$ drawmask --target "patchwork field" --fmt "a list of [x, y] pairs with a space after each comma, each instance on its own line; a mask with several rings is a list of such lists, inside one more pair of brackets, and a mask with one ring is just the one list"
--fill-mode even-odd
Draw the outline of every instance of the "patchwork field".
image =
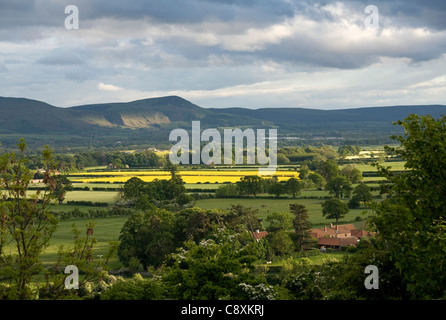
[[[62, 205], [55, 205], [54, 209], [58, 211], [69, 211], [76, 209], [83, 211], [101, 209], [105, 208], [92, 206], [68, 205], [67, 201], [81, 201], [104, 202], [110, 206], [114, 204], [117, 193], [116, 189], [123, 185], [129, 179], [136, 176], [147, 182], [157, 179], [169, 179], [170, 175], [167, 171], [153, 170], [143, 170], [139, 171], [106, 171], [75, 173], [70, 174], [69, 177], [75, 187], [87, 187], [91, 190], [68, 192]], [[266, 218], [269, 214], [278, 211], [289, 211], [289, 205], [296, 202], [305, 205], [308, 210], [310, 220], [314, 227], [320, 227], [331, 222], [322, 216], [321, 204], [328, 195], [328, 191], [313, 189], [304, 189], [297, 199], [286, 197], [275, 199], [266, 194], [261, 194], [256, 198], [224, 199], [202, 199], [195, 202], [196, 206], [205, 209], [223, 209], [227, 210], [233, 205], [240, 204], [249, 208], [257, 209], [265, 227], [269, 226]], [[73, 223], [82, 230], [90, 219], [96, 225], [94, 235], [98, 240], [96, 251], [97, 259], [106, 253], [109, 247], [109, 242], [118, 240], [121, 229], [128, 217], [127, 216], [87, 219], [74, 219], [59, 222], [58, 229], [45, 253], [42, 257], [43, 261], [48, 263], [55, 260], [60, 244], [68, 248], [72, 245], [71, 230]], [[178, 172], [186, 183], [185, 187], [190, 190], [199, 189], [203, 192], [211, 192], [224, 183], [236, 183], [242, 176], [257, 174], [258, 170], [237, 170], [229, 169], [199, 170], [185, 170]], [[372, 211], [361, 209], [351, 209], [348, 214], [338, 223], [353, 223], [358, 228], [364, 227], [365, 219]], [[282, 182], [292, 177], [298, 178], [297, 168], [287, 167], [277, 171], [275, 175]], [[361, 164], [355, 166], [363, 172], [376, 171], [376, 168], [367, 164]], [[394, 170], [404, 170], [404, 162], [392, 162], [387, 164]], [[120, 264], [116, 256], [109, 263], [118, 268]], [[382, 179], [379, 177], [364, 177], [365, 181]], [[109, 191], [103, 191], [93, 190], [93, 188], [109, 188]]]

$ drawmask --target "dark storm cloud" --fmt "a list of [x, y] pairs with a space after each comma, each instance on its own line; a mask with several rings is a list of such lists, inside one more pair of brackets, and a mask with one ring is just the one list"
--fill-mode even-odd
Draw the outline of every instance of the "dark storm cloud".
[[123, 1], [110, 1], [100, 0], [90, 4], [90, 0], [78, 4], [81, 6], [92, 6], [92, 18], [98, 15], [102, 17], [131, 18], [136, 18], [149, 17], [161, 23], [198, 23], [210, 19], [215, 19], [225, 21], [230, 21], [244, 19], [250, 22], [259, 22], [264, 23], [292, 15], [292, 6], [286, 1], [271, 1], [267, 0], [257, 1], [232, 1], [178, 0], [161, 0], [143, 1], [139, 0]]
[[361, 7], [365, 8], [366, 5], [372, 4], [378, 7], [380, 12], [384, 16], [391, 17], [395, 24], [400, 26], [423, 27], [439, 30], [446, 30], [446, 1], [442, 0], [427, 0], [423, 1], [417, 0], [397, 0], [393, 1], [385, 0], [364, 1], [360, 0], [348, 0], [344, 2], [357, 8]]
[[76, 0], [66, 1], [48, 0], [44, 1], [34, 0], [1, 0], [0, 5], [0, 28], [9, 28], [31, 26], [55, 26], [63, 24], [64, 10], [67, 5], [77, 5], [83, 20], [93, 20], [102, 18], [125, 19], [141, 19], [148, 18], [161, 23], [198, 23], [205, 20], [214, 19], [223, 21], [244, 20], [250, 23], [268, 23], [293, 14], [293, 6], [287, 1], [271, 1], [267, 0], [257, 1], [216, 1], [194, 0], [153, 0], [149, 1], [141, 0], [97, 0], [93, 1], [87, 0]]
[[[262, 0], [255, 1], [245, 0], [215, 0], [211, 1], [201, 0], [123, 0], [73, 0], [69, 1], [51, 0], [2, 0], [0, 4], [0, 28], [9, 28], [29, 26], [58, 26], [63, 24], [65, 6], [72, 4], [78, 6], [82, 19], [91, 20], [102, 18], [127, 19], [138, 19], [149, 18], [161, 23], [199, 23], [206, 20], [213, 19], [224, 21], [242, 21], [258, 25], [266, 25], [294, 15], [295, 10], [310, 17], [316, 21], [329, 18], [325, 12], [319, 9], [323, 6], [335, 3], [335, 1], [306, 1]], [[441, 30], [446, 28], [446, 0], [429, 0], [425, 1], [409, 0], [386, 1], [382, 0], [367, 1], [359, 0], [347, 0], [342, 2], [359, 10], [363, 10], [367, 4], [376, 5], [384, 15], [391, 16], [400, 22], [412, 26], [423, 26]]]

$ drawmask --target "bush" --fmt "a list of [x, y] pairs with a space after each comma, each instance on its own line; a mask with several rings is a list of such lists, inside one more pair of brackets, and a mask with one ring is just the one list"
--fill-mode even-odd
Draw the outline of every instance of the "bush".
[[53, 211], [53, 213], [57, 217], [62, 220], [76, 219], [89, 218], [95, 218], [111, 216], [126, 216], [131, 214], [132, 210], [127, 208], [114, 207], [111, 209], [107, 209], [89, 210], [88, 212], [82, 211], [77, 208], [70, 211], [62, 212], [57, 211]]
[[83, 201], [67, 201], [67, 204], [70, 205], [88, 206], [104, 207], [108, 207], [108, 203], [106, 202], [101, 202]]
[[109, 288], [102, 293], [100, 299], [103, 300], [159, 300], [163, 299], [161, 283], [151, 278], [149, 279], [145, 279], [139, 274], [135, 274], [130, 280], [126, 280], [120, 277], [119, 276], [118, 281]]
[[239, 190], [236, 184], [225, 184], [216, 189], [215, 193], [215, 197], [218, 198], [227, 198], [239, 196]]

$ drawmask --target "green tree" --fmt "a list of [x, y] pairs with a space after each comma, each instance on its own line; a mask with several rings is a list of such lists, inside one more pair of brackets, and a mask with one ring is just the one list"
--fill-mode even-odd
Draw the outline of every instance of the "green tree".
[[123, 190], [123, 198], [129, 200], [135, 200], [144, 196], [147, 192], [147, 187], [145, 182], [141, 179], [137, 177], [133, 177], [128, 180], [125, 182], [122, 192]]
[[226, 198], [234, 196], [239, 195], [239, 190], [236, 184], [231, 184], [226, 184], [218, 187], [216, 190], [215, 194], [216, 198]]
[[53, 194], [57, 199], [60, 205], [64, 201], [66, 193], [73, 190], [73, 186], [70, 180], [64, 175], [58, 175], [56, 176], [55, 177], [56, 185], [54, 191], [53, 189]]
[[329, 182], [334, 179], [340, 175], [340, 171], [338, 165], [335, 160], [328, 160], [326, 161], [321, 163], [318, 167], [316, 171], [328, 182]]
[[177, 216], [177, 221], [180, 216], [182, 216], [184, 221], [177, 233], [182, 233], [184, 237], [181, 242], [185, 240], [192, 240], [198, 242], [203, 239], [205, 239], [214, 228], [214, 226], [224, 227], [223, 218], [220, 212], [215, 210], [206, 210], [199, 208], [193, 207], [195, 208], [188, 208], [181, 211]]
[[289, 164], [290, 162], [290, 161], [286, 156], [286, 155], [280, 152], [277, 155], [277, 164], [281, 165], [285, 164]]
[[266, 220], [269, 224], [267, 228], [267, 232], [287, 231], [291, 229], [293, 225], [293, 216], [288, 212], [273, 212], [267, 216]]
[[297, 195], [299, 195], [303, 187], [302, 182], [295, 178], [291, 178], [286, 181], [285, 186], [288, 194], [291, 194], [293, 198], [296, 198]]
[[276, 294], [272, 287], [268, 286], [264, 278], [256, 275], [252, 272], [254, 259], [247, 259], [244, 253], [243, 246], [235, 239], [231, 237], [226, 237], [221, 244], [211, 239], [200, 241], [198, 244], [192, 241], [188, 241], [171, 256], [169, 266], [163, 269], [162, 274], [162, 280], [165, 285], [170, 298], [184, 300], [190, 300], [245, 299], [249, 298], [244, 289], [244, 285], [255, 286], [262, 284], [267, 288], [272, 300]]
[[311, 173], [310, 175], [309, 173], [308, 179], [314, 183], [314, 184], [317, 188], [321, 188], [325, 186], [326, 182], [322, 175], [321, 175], [317, 173]]
[[174, 235], [174, 219], [175, 217], [173, 213], [163, 209], [156, 208], [143, 212], [134, 212], [124, 224], [119, 237], [120, 242], [117, 253], [120, 260], [126, 266], [132, 257], [138, 258], [145, 268], [148, 266], [159, 266], [164, 260], [166, 255], [174, 251], [176, 245]]
[[323, 207], [322, 214], [328, 219], [335, 219], [337, 224], [339, 219], [343, 218], [348, 212], [349, 210], [348, 205], [343, 202], [337, 198], [333, 198], [327, 200], [322, 203], [322, 209]]
[[[41, 270], [42, 266], [39, 258], [48, 244], [52, 234], [56, 230], [57, 220], [50, 211], [50, 207], [54, 204], [55, 197], [52, 193], [57, 185], [54, 175], [55, 164], [52, 159], [52, 151], [46, 146], [42, 153], [45, 168], [43, 181], [46, 187], [32, 195], [27, 194], [29, 184], [34, 174], [27, 166], [27, 160], [25, 156], [26, 144], [22, 138], [18, 144], [19, 154], [11, 153], [3, 154], [0, 158], [0, 211], [1, 217], [0, 230], [0, 274], [10, 282], [8, 298], [24, 300], [33, 298], [30, 288], [34, 276]], [[14, 250], [9, 254], [3, 249], [8, 240], [14, 245]]]
[[262, 220], [258, 217], [259, 213], [259, 209], [253, 209], [239, 204], [237, 205], [232, 205], [228, 213], [225, 217], [225, 223], [227, 227], [238, 232], [242, 232], [247, 230], [253, 234], [256, 230], [263, 230]]
[[292, 240], [290, 236], [287, 232], [283, 230], [281, 230], [268, 234], [267, 238], [269, 243], [270, 256], [272, 257], [277, 256], [282, 256], [291, 254], [293, 250], [294, 245]]
[[306, 179], [310, 173], [310, 170], [308, 166], [304, 164], [300, 166], [300, 168], [298, 172], [299, 172], [299, 178], [302, 179]]
[[411, 115], [403, 121], [395, 122], [404, 128], [404, 136], [393, 136], [401, 144], [397, 147], [385, 147], [390, 151], [406, 160], [405, 171], [401, 173], [394, 173], [388, 168], [378, 165], [379, 173], [389, 181], [383, 191], [387, 193], [387, 198], [375, 206], [371, 222], [383, 243], [383, 247], [388, 250], [392, 261], [403, 277], [404, 283], [414, 299], [430, 299], [445, 298], [446, 278], [444, 263], [446, 248], [446, 203], [444, 199], [446, 195], [446, 116], [435, 119], [429, 115], [425, 116]]
[[360, 153], [361, 149], [361, 147], [359, 146], [347, 145], [343, 145], [339, 147], [338, 151], [339, 155], [345, 156], [352, 155], [356, 155]]
[[373, 197], [369, 187], [364, 183], [359, 183], [355, 188], [353, 192], [353, 198], [357, 199], [360, 203], [361, 201], [364, 208], [366, 204], [366, 203], [372, 201]]
[[310, 231], [312, 225], [309, 219], [308, 211], [304, 205], [296, 203], [290, 205], [290, 212], [294, 215], [293, 224], [296, 242], [296, 246], [300, 252], [306, 248], [313, 245], [314, 243], [313, 237], [311, 236]]
[[163, 168], [163, 170], [170, 172], [171, 178], [170, 180], [178, 184], [182, 184], [184, 183], [179, 173], [178, 165], [173, 164], [169, 161], [168, 161]]
[[268, 194], [271, 194], [276, 196], [276, 198], [278, 198], [287, 191], [286, 185], [278, 181], [274, 181], [268, 184]]
[[351, 183], [348, 178], [347, 178], [343, 176], [339, 176], [331, 180], [326, 184], [325, 188], [330, 194], [334, 194], [336, 198], [340, 199], [345, 197], [349, 197], [351, 193], [352, 188]]
[[362, 173], [361, 171], [354, 166], [352, 165], [347, 165], [343, 167], [340, 172], [341, 175], [347, 177], [352, 184], [355, 184], [363, 180]]
[[241, 194], [251, 194], [255, 197], [257, 196], [256, 195], [262, 191], [263, 183], [262, 184], [263, 180], [260, 176], [254, 175], [250, 175], [252, 176], [246, 176], [241, 178], [237, 185], [238, 185]]
[[138, 272], [130, 279], [125, 279], [121, 277], [117, 279], [116, 283], [112, 284], [109, 288], [102, 293], [100, 297], [101, 300], [136, 300], [140, 301], [145, 300], [160, 300], [164, 298], [163, 291], [163, 287], [161, 282], [154, 278], [143, 278]]

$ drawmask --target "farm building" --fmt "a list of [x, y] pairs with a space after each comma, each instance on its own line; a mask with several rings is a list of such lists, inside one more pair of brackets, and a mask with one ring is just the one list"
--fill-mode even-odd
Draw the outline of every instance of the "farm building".
[[258, 241], [269, 234], [267, 233], [269, 232], [265, 231], [256, 230], [256, 231], [251, 233], [251, 236], [257, 241]]
[[364, 230], [356, 230], [354, 225], [350, 224], [342, 225], [336, 225], [330, 224], [330, 226], [324, 226], [323, 228], [311, 229], [311, 235], [318, 240], [318, 244], [320, 248], [331, 248], [335, 250], [338, 250], [345, 246], [356, 246], [359, 241], [364, 237], [368, 237], [372, 235], [372, 234]]

